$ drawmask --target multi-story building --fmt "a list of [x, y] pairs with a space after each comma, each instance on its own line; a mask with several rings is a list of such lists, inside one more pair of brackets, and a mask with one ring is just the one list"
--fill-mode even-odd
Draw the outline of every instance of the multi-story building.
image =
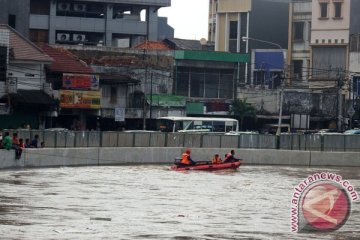
[[308, 71], [310, 68], [310, 46], [311, 30], [312, 8], [312, 0], [300, 0], [298, 1], [294, 1], [290, 4], [289, 19], [289, 30], [288, 57], [289, 57], [288, 61], [290, 65], [289, 78], [289, 82], [292, 86], [297, 87], [308, 88], [308, 80], [310, 76], [310, 71]]
[[215, 43], [215, 51], [225, 51], [245, 53], [250, 49], [266, 49], [277, 48], [276, 46], [262, 42], [250, 41], [247, 47], [247, 42], [242, 41], [242, 37], [250, 37], [279, 44], [283, 49], [287, 49], [288, 15], [288, 1], [256, 0], [210, 0], [209, 7], [209, 16], [208, 39]]
[[[16, 29], [33, 42], [43, 42], [51, 44], [72, 44], [95, 45], [102, 45], [118, 47], [130, 47], [135, 45], [145, 39], [152, 40], [156, 40], [165, 33], [171, 33], [172, 28], [167, 25], [166, 21], [159, 21], [158, 12], [158, 8], [170, 6], [171, 0], [107, 0], [103, 1], [93, 0], [80, 1], [58, 0], [0, 0], [0, 22], [5, 23]], [[164, 28], [160, 32], [158, 28]]]
[[[237, 98], [247, 99], [249, 103], [253, 104], [261, 114], [258, 114], [258, 119], [266, 119], [267, 123], [273, 123], [277, 122], [278, 114], [280, 107], [280, 90], [282, 74], [286, 65], [286, 52], [288, 41], [289, 1], [253, 0], [210, 0], [209, 9], [209, 29], [208, 36], [209, 40], [214, 42], [216, 51], [227, 51], [232, 52], [247, 53], [251, 55], [251, 59], [250, 64], [246, 63], [238, 63], [237, 82], [235, 92]], [[270, 116], [264, 116], [265, 113]]]
[[[337, 127], [338, 130], [343, 130], [348, 122], [348, 117], [354, 113], [349, 100], [357, 98], [357, 88], [359, 61], [358, 46], [359, 42], [358, 38], [360, 30], [358, 10], [360, 9], [360, 1], [326, 0], [297, 0], [292, 3], [290, 9], [290, 18], [289, 27], [291, 35], [289, 35], [289, 61], [291, 68], [289, 76], [292, 89], [291, 98], [288, 105], [294, 105], [295, 101], [299, 106], [296, 110], [299, 114], [308, 114], [313, 126], [324, 127]], [[293, 106], [290, 112], [295, 110]], [[354, 80], [352, 84], [350, 80]], [[348, 113], [350, 108], [350, 115]]]
[[311, 83], [314, 83], [321, 88], [336, 86], [339, 76], [339, 71], [344, 71], [348, 70], [348, 50], [350, 31], [350, 9], [351, 1], [327, 0], [312, 0], [312, 18], [311, 41], [311, 66], [310, 87], [313, 87]]
[[344, 100], [343, 96], [347, 83], [347, 78], [346, 74], [349, 68], [349, 53], [350, 23], [352, 22], [350, 12], [352, 1], [326, 0], [327, 1], [312, 0], [312, 18], [311, 41], [311, 75], [309, 78], [309, 87], [312, 89], [320, 89], [324, 93], [332, 92], [337, 95], [336, 110], [336, 116], [334, 116], [334, 124], [340, 132], [344, 129]]

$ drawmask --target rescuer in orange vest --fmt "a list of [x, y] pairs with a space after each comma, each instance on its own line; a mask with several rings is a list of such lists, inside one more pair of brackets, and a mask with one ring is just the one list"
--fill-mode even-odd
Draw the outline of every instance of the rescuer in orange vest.
[[193, 161], [190, 156], [191, 152], [190, 148], [189, 150], [188, 148], [185, 152], [185, 153], [182, 154], [181, 164], [186, 165], [194, 165], [197, 163]]
[[220, 154], [215, 154], [214, 158], [212, 160], [212, 164], [218, 164], [222, 163], [222, 161], [219, 155]]

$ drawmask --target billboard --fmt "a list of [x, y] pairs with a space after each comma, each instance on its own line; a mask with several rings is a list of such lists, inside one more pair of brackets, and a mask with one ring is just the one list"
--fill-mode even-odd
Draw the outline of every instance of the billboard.
[[60, 90], [60, 107], [63, 108], [70, 108], [91, 109], [100, 109], [101, 107], [100, 101], [101, 99], [101, 92], [99, 91], [88, 91], [68, 90]]
[[99, 76], [97, 75], [80, 74], [76, 74], [64, 73], [62, 78], [63, 88], [68, 89], [88, 90], [99, 90]]

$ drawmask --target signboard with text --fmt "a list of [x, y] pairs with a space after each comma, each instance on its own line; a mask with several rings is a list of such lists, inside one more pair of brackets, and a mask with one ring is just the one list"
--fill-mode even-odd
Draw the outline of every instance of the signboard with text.
[[78, 74], [74, 74], [64, 73], [63, 76], [62, 80], [63, 84], [63, 88], [68, 89], [88, 90], [99, 90], [99, 77], [98, 75]]
[[117, 122], [121, 122], [125, 121], [125, 108], [115, 108], [115, 121]]
[[92, 109], [100, 109], [101, 107], [100, 101], [101, 99], [101, 92], [99, 91], [87, 91], [67, 90], [60, 90], [60, 107], [63, 108], [71, 108]]

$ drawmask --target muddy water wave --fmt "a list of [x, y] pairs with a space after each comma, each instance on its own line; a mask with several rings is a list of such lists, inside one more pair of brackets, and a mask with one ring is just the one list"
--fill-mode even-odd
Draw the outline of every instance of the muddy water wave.
[[35, 169], [0, 171], [0, 239], [311, 239], [360, 239], [360, 204], [356, 201], [352, 207], [353, 211], [346, 225], [337, 231], [328, 233], [296, 234], [290, 232], [290, 202], [294, 186], [310, 174], [321, 171], [330, 171], [340, 174], [347, 179], [360, 191], [360, 171], [356, 168], [327, 169], [268, 166], [242, 166], [239, 171], [209, 172], [188, 172], [184, 173], [169, 171], [167, 166], [161, 165], [147, 166], [117, 166]]

